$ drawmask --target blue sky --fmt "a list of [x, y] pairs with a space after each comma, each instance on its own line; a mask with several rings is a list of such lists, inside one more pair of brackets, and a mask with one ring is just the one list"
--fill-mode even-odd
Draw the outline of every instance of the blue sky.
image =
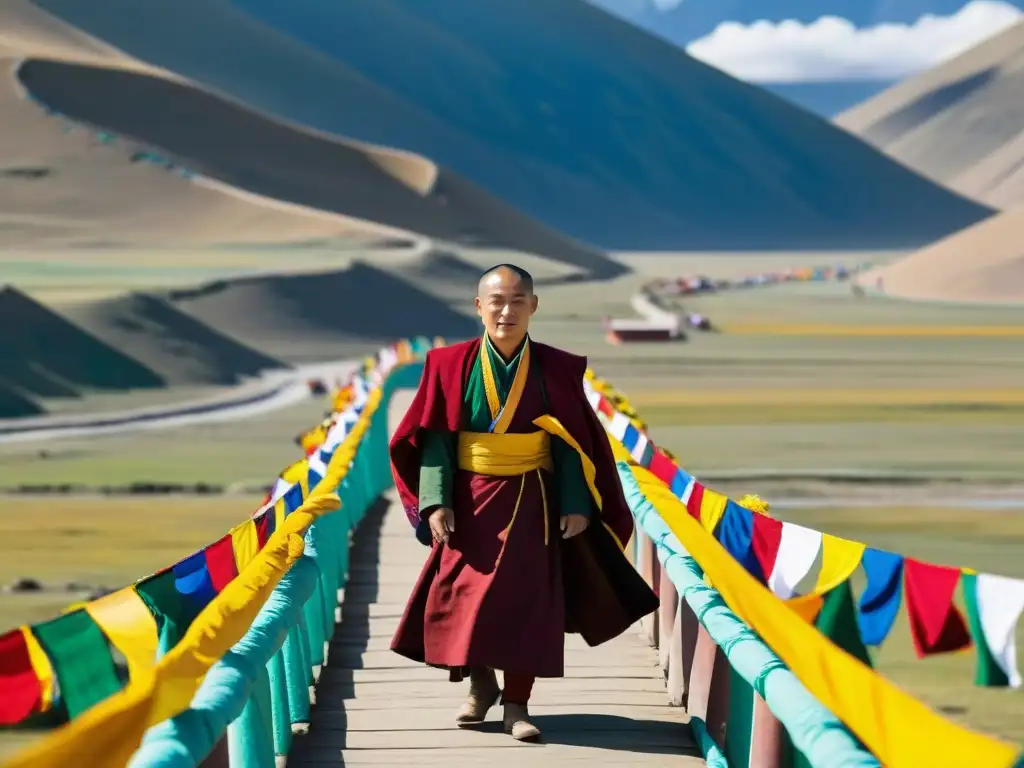
[[594, 3], [687, 48], [690, 53], [739, 77], [753, 82], [790, 83], [862, 80], [896, 80], [934, 66], [1023, 18], [1024, 0], [807, 0], [590, 0]]

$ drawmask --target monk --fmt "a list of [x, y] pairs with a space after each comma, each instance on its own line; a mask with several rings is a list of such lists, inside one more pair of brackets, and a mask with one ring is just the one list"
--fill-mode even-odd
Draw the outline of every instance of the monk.
[[[539, 304], [529, 272], [508, 263], [489, 269], [480, 280], [475, 305], [484, 327], [482, 338], [429, 351], [417, 393], [389, 446], [397, 491], [421, 542], [432, 547], [391, 645], [404, 657], [448, 670], [451, 681], [470, 680], [468, 700], [456, 715], [457, 726], [478, 725], [500, 700], [504, 705], [504, 732], [523, 742], [538, 739], [541, 733], [530, 718], [528, 706], [535, 678], [564, 676], [564, 633], [579, 633], [590, 646], [610, 640], [658, 607], [658, 600], [622, 553], [633, 529], [605, 432], [586, 400], [583, 388], [586, 359], [531, 340], [527, 328]], [[494, 671], [503, 672], [503, 689]]]

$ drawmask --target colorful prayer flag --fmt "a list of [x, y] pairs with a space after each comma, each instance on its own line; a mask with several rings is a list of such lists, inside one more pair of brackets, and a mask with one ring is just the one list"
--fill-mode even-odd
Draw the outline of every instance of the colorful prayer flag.
[[237, 572], [240, 574], [244, 569], [256, 556], [260, 548], [260, 544], [257, 529], [254, 520], [250, 519], [235, 527], [230, 533]]
[[964, 596], [971, 632], [977, 652], [976, 684], [991, 687], [1000, 687], [1008, 685], [1013, 688], [1021, 687], [1022, 679], [1017, 663], [1015, 637], [1017, 624], [1024, 609], [1024, 581], [1000, 576], [963, 573]]
[[0, 699], [0, 725], [13, 725], [21, 722], [38, 712], [42, 711], [43, 690], [41, 682], [33, 665], [24, 630], [18, 628], [0, 636], [0, 690], [4, 691]]
[[954, 594], [961, 575], [958, 569], [926, 563], [907, 557], [904, 563], [904, 581], [907, 606], [915, 649], [919, 658], [934, 654], [953, 651], [968, 647], [971, 641], [963, 616], [953, 603]]
[[821, 570], [822, 556], [822, 533], [793, 523], [783, 523], [776, 563], [768, 581], [768, 586], [776, 595], [785, 600], [811, 592]]
[[218, 593], [224, 589], [239, 573], [235, 557], [232, 534], [230, 533], [206, 548], [203, 553], [206, 561], [206, 566], [210, 576], [214, 590]]
[[216, 596], [218, 592], [214, 586], [211, 574], [207, 566], [205, 551], [201, 551], [193, 554], [173, 566], [173, 571], [175, 579], [175, 587], [180, 594], [196, 606], [196, 615]]
[[88, 709], [118, 692], [122, 687], [122, 682], [117, 673], [107, 637], [86, 610], [77, 610], [33, 627], [34, 632], [52, 665], [60, 688], [60, 695], [69, 718], [73, 719]]
[[158, 649], [158, 632], [155, 618], [133, 587], [126, 587], [87, 604], [84, 609], [93, 619], [113, 646], [118, 649], [127, 663], [130, 679], [136, 679], [156, 664]]
[[848, 540], [828, 534], [822, 534], [822, 564], [814, 588], [814, 592], [822, 594], [829, 592], [848, 579], [860, 564], [865, 548], [863, 543]]
[[858, 622], [862, 639], [866, 645], [880, 647], [891, 630], [899, 611], [902, 591], [903, 557], [900, 555], [867, 547], [860, 563], [868, 580], [859, 602]]
[[753, 513], [730, 500], [726, 503], [724, 512], [715, 534], [717, 539], [725, 548], [748, 572], [763, 584], [766, 577], [761, 569], [760, 563], [753, 549]]
[[783, 525], [781, 521], [759, 514], [752, 514], [753, 529], [752, 534], [752, 550], [760, 565], [761, 573], [763, 574], [762, 583], [767, 583], [767, 580], [774, 570], [780, 549]]

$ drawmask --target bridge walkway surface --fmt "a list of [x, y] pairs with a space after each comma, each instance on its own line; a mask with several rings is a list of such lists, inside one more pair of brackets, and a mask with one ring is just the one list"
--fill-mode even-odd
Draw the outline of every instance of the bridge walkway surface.
[[[370, 511], [355, 536], [341, 618], [331, 642], [328, 660], [320, 674], [309, 731], [294, 741], [288, 760], [289, 768], [324, 766], [512, 766], [535, 768], [567, 764], [650, 766], [696, 766], [704, 764], [682, 708], [670, 707], [657, 651], [649, 647], [636, 627], [605, 645], [590, 649], [578, 635], [566, 635], [566, 678], [537, 681], [531, 702], [531, 714], [544, 736], [541, 744], [522, 744], [501, 732], [501, 707], [494, 707], [486, 723], [474, 729], [456, 729], [453, 717], [465, 697], [468, 683], [451, 684], [446, 672], [416, 664], [390, 651], [390, 642], [427, 551], [416, 539], [396, 497], [389, 494]], [[393, 425], [410, 400], [403, 392], [393, 399], [390, 417]]]

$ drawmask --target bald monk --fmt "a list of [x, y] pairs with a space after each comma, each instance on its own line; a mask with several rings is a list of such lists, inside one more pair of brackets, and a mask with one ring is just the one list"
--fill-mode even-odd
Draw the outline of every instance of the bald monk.
[[[395, 653], [448, 671], [451, 681], [470, 680], [468, 699], [456, 716], [457, 726], [480, 724], [494, 705], [503, 702], [505, 732], [523, 741], [539, 739], [540, 731], [530, 719], [528, 705], [535, 678], [564, 676], [564, 633], [579, 633], [592, 646], [617, 636], [659, 605], [656, 597], [622, 554], [633, 528], [605, 432], [587, 402], [582, 385], [587, 359], [530, 340], [527, 328], [539, 304], [529, 272], [507, 263], [489, 270], [480, 278], [475, 305], [484, 327], [483, 337], [429, 352], [416, 396], [391, 442], [390, 453], [397, 490], [421, 542], [432, 547], [391, 645]], [[504, 687], [500, 689], [495, 670], [502, 670]]]

